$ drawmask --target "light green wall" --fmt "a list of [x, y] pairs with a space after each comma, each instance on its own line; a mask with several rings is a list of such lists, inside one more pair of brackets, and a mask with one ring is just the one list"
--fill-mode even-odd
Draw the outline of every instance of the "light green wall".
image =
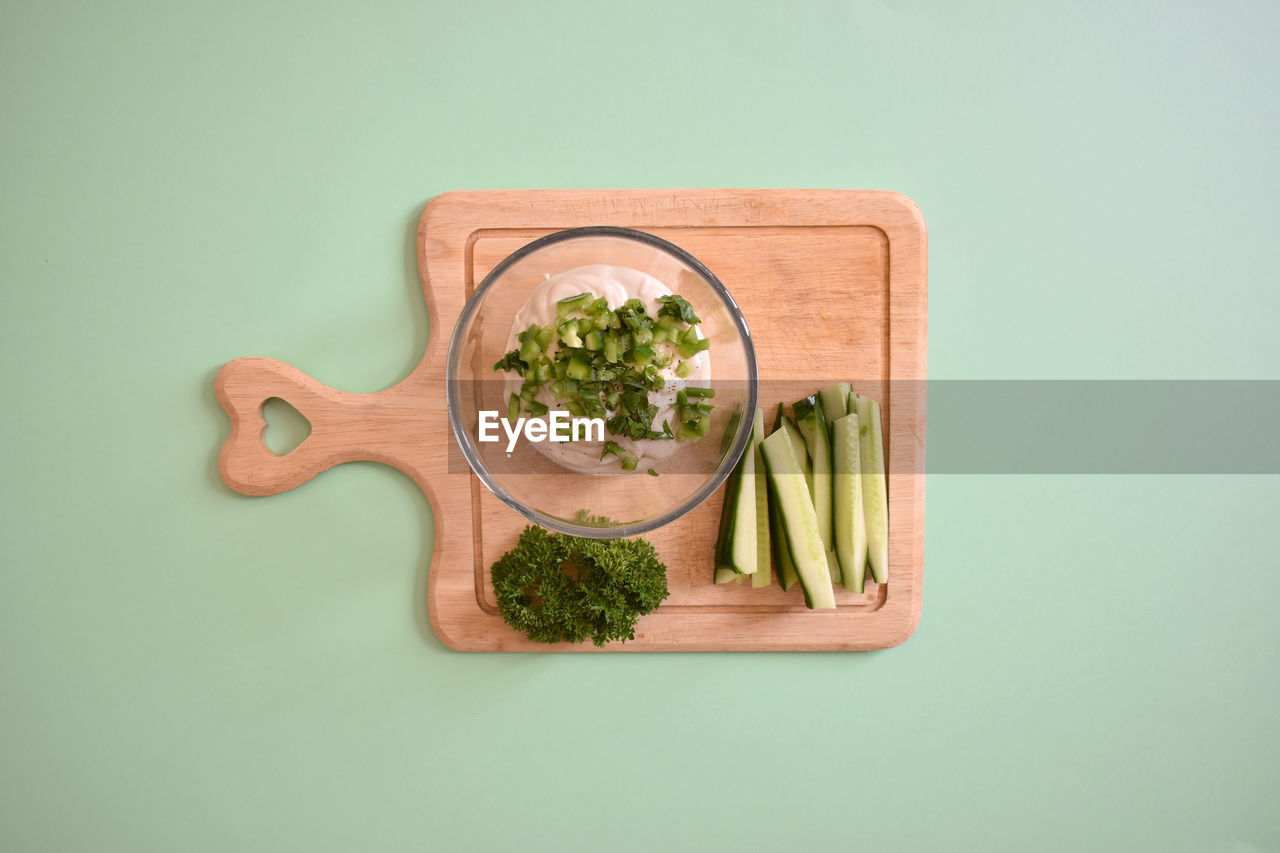
[[1279, 378], [1277, 12], [1273, 4], [759, 3], [18, 3], [0, 4], [0, 542], [0, 849], [19, 851], [1061, 850], [1256, 851], [1280, 849], [1280, 630], [1276, 477], [933, 477], [928, 482], [924, 621], [907, 645], [876, 655], [486, 656], [449, 653], [419, 623], [432, 526], [425, 500], [404, 476], [373, 465], [346, 465], [287, 495], [252, 501], [222, 487], [213, 460], [227, 427], [210, 389], [217, 366], [242, 354], [274, 355], [339, 388], [371, 391], [395, 382], [419, 360], [428, 332], [411, 248], [417, 213], [431, 196], [450, 189], [539, 187], [802, 186], [896, 189], [916, 199], [930, 224], [930, 375], [940, 378]]

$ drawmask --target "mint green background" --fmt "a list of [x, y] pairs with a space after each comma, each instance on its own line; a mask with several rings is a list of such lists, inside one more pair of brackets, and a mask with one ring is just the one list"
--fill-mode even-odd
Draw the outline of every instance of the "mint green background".
[[930, 224], [930, 375], [941, 378], [1277, 378], [1278, 16], [1273, 5], [1093, 4], [1032, 11], [1029, 4], [558, 4], [4, 3], [0, 20], [0, 383], [7, 401], [0, 422], [0, 847], [7, 851], [446, 850], [1280, 850], [1280, 573], [1276, 573], [1280, 485], [1274, 477], [930, 477], [925, 608], [920, 631], [900, 649], [868, 655], [459, 655], [424, 629], [424, 583], [433, 531], [425, 499], [403, 475], [375, 465], [347, 465], [279, 498], [243, 499], [217, 480], [214, 456], [228, 428], [210, 393], [215, 369], [240, 355], [274, 355], [341, 389], [376, 390], [397, 381], [419, 360], [429, 332], [411, 249], [417, 214], [431, 196], [450, 189], [544, 187], [810, 186], [897, 189], [916, 199]]

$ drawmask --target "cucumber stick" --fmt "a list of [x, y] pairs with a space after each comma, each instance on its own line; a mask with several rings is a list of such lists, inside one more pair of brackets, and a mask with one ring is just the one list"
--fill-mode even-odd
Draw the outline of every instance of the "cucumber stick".
[[751, 577], [753, 589], [768, 586], [770, 582], [770, 526], [765, 520], [769, 518], [768, 511], [768, 492], [767, 481], [761, 448], [762, 443], [765, 437], [763, 413], [762, 408], [757, 408], [753, 419], [750, 452], [753, 456], [754, 468], [754, 489], [756, 508], [756, 537], [757, 570]]
[[803, 436], [800, 432], [796, 423], [792, 418], [786, 415], [784, 405], [779, 403], [777, 418], [775, 425], [775, 430], [781, 429], [788, 432], [791, 439], [799, 454], [798, 460], [803, 471], [807, 487], [812, 489], [812, 469]]
[[[770, 541], [774, 559], [777, 566], [779, 583], [784, 591], [789, 591], [799, 578], [792, 562], [788, 543], [778, 507], [779, 499], [771, 482], [767, 482], [769, 499]], [[788, 420], [785, 415], [785, 407], [779, 403], [773, 432], [783, 431], [784, 427]], [[766, 481], [768, 481], [766, 466]]]
[[822, 406], [824, 417], [829, 427], [833, 424], [836, 419], [850, 413], [847, 407], [847, 401], [851, 390], [849, 382], [838, 382], [819, 392], [818, 396]]
[[757, 530], [755, 484], [755, 456], [749, 444], [727, 481], [719, 533], [715, 549], [715, 564], [717, 572], [721, 569], [729, 569], [738, 574], [754, 574], [757, 570]]
[[876, 583], [885, 583], [888, 579], [888, 509], [882, 429], [879, 404], [868, 397], [857, 396], [855, 400], [859, 425], [862, 493], [868, 550], [868, 561]]
[[800, 459], [803, 450], [784, 428], [763, 441], [762, 450], [770, 483], [777, 498], [777, 513], [781, 518], [792, 560], [805, 593], [806, 605], [811, 609], [835, 609], [835, 601], [824, 548], [819, 531], [817, 515], [804, 480]]
[[828, 555], [828, 562], [833, 582], [841, 580], [839, 565], [834, 552], [834, 542], [832, 528], [832, 495], [830, 438], [822, 406], [814, 394], [793, 404], [796, 425], [804, 439], [809, 456], [811, 476], [808, 483], [811, 497], [818, 519], [820, 535]]
[[835, 544], [841, 570], [841, 582], [845, 588], [857, 593], [864, 592], [868, 545], [861, 486], [859, 418], [856, 413], [837, 418], [832, 424], [833, 490], [833, 508]]
[[797, 572], [791, 559], [789, 547], [778, 506], [779, 499], [770, 482], [768, 486], [769, 499], [770, 541], [772, 553], [777, 565], [779, 583], [784, 591], [790, 590], [798, 579]]

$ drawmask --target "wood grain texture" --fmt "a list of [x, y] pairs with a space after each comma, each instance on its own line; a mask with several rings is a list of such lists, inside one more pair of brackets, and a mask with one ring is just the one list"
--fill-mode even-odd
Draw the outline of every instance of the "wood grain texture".
[[[529, 190], [446, 193], [430, 201], [421, 217], [418, 243], [420, 269], [432, 330], [424, 360], [402, 383], [375, 394], [354, 394], [331, 389], [275, 359], [246, 358], [227, 363], [215, 379], [215, 391], [231, 420], [231, 434], [220, 455], [220, 470], [229, 487], [249, 495], [270, 495], [292, 488], [341, 461], [381, 461], [409, 474], [428, 496], [436, 524], [428, 587], [430, 623], [442, 642], [458, 650], [523, 651], [598, 651], [593, 645], [533, 644], [498, 617], [487, 569], [515, 540], [526, 521], [491, 495], [462, 464], [445, 413], [444, 364], [450, 333], [468, 295], [499, 260], [536, 237], [571, 226], [612, 225], [641, 229], [678, 243], [714, 271], [744, 311], [757, 351], [765, 411], [792, 400], [785, 383], [799, 381], [808, 394], [833, 381], [848, 379], [882, 401], [890, 478], [890, 580], [857, 595], [838, 589], [836, 611], [807, 612], [799, 590], [712, 584], [710, 558], [722, 496], [721, 492], [680, 520], [648, 535], [668, 566], [671, 595], [658, 611], [640, 620], [635, 640], [607, 645], [602, 651], [867, 650], [896, 646], [912, 634], [920, 618], [923, 582], [925, 395], [927, 324], [927, 252], [924, 220], [911, 200], [892, 192], [831, 190]], [[286, 400], [311, 421], [313, 431], [295, 450], [279, 457], [265, 447], [263, 406], [272, 396]]]

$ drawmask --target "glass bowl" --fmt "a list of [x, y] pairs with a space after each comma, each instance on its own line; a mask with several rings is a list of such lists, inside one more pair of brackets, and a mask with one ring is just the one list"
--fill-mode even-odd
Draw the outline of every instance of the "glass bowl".
[[[739, 308], [723, 285], [702, 263], [674, 244], [647, 233], [624, 228], [600, 226], [568, 229], [534, 240], [499, 263], [470, 296], [459, 317], [449, 345], [446, 369], [447, 406], [450, 423], [465, 460], [482, 483], [497, 497], [533, 523], [564, 533], [593, 538], [621, 537], [647, 532], [680, 518], [712, 494], [728, 476], [749, 443], [751, 415], [757, 404], [757, 363], [749, 330]], [[709, 431], [699, 440], [679, 442], [673, 456], [653, 464], [642, 458], [636, 472], [581, 473], [560, 466], [522, 436], [508, 453], [508, 437], [498, 424], [498, 441], [480, 441], [481, 412], [496, 412], [504, 418], [511, 384], [494, 366], [513, 346], [513, 322], [532, 293], [547, 277], [597, 263], [642, 270], [687, 300], [702, 321], [696, 328], [710, 343], [710, 385], [715, 391]], [[493, 415], [486, 415], [488, 437], [493, 437]]]

